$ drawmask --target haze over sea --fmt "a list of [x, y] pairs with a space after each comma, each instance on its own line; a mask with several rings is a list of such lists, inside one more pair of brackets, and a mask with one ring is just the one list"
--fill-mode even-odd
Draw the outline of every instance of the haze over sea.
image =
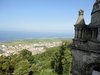
[[[80, 8], [84, 10], [85, 11], [84, 15], [85, 21], [86, 19], [86, 24], [90, 23], [90, 12], [91, 14], [93, 4], [95, 0], [61, 0], [0, 0], [0, 41], [7, 41], [23, 39], [27, 39], [42, 38], [72, 38], [74, 34], [74, 25], [76, 21], [78, 16], [78, 12], [80, 9]], [[78, 5], [77, 3], [78, 1]], [[85, 6], [84, 4], [85, 2]]]
[[0, 41], [9, 41], [16, 40], [29, 39], [35, 39], [48, 38], [72, 38], [73, 36], [72, 35], [74, 34], [66, 33], [52, 33], [46, 32], [48, 33], [44, 32], [15, 32], [5, 31], [1, 31], [0, 34]]

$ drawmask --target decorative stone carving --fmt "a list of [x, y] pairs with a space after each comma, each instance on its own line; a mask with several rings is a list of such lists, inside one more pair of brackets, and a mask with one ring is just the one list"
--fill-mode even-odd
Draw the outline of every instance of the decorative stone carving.
[[82, 9], [79, 11], [79, 16], [75, 25], [81, 27], [79, 26], [85, 25], [84, 16], [83, 18], [84, 12]]

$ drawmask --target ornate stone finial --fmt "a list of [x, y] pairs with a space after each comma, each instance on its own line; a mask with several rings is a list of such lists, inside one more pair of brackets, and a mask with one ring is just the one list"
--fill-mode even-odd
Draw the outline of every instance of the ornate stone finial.
[[79, 11], [79, 16], [77, 20], [76, 25], [77, 25], [81, 26], [82, 24], [82, 26], [85, 25], [84, 16], [83, 18], [84, 12], [82, 9]]
[[84, 15], [84, 11], [81, 9], [80, 8], [79, 15], [79, 16], [82, 15]]

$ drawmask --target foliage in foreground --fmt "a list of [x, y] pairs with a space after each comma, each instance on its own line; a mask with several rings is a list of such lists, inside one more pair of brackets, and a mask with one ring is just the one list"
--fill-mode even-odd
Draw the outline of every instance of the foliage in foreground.
[[0, 75], [70, 75], [71, 65], [71, 54], [69, 46], [68, 48], [69, 44], [68, 42], [65, 42], [61, 45], [63, 46], [51, 48], [47, 49], [47, 51], [41, 54], [38, 54], [33, 56], [31, 52], [25, 49], [21, 51], [18, 55], [12, 55], [7, 57], [5, 56], [1, 56], [0, 59]]
[[71, 58], [71, 52], [69, 46], [70, 45], [66, 42], [64, 42], [60, 47], [57, 53], [55, 53], [55, 55], [52, 59], [51, 64], [52, 70], [53, 68], [55, 72], [59, 75], [70, 75], [71, 70], [71, 66], [72, 58], [71, 60], [72, 56]]

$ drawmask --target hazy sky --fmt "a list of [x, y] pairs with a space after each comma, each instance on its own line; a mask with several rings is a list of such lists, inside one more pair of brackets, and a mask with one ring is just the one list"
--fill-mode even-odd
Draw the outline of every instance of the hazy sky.
[[46, 32], [63, 33], [73, 33], [74, 30], [73, 27], [77, 19], [78, 15], [78, 11], [81, 9], [83, 9], [85, 12], [85, 18], [87, 25], [90, 21], [92, 8], [93, 3], [94, 5], [95, 0], [0, 0], [0, 31], [19, 31], [36, 32]]

